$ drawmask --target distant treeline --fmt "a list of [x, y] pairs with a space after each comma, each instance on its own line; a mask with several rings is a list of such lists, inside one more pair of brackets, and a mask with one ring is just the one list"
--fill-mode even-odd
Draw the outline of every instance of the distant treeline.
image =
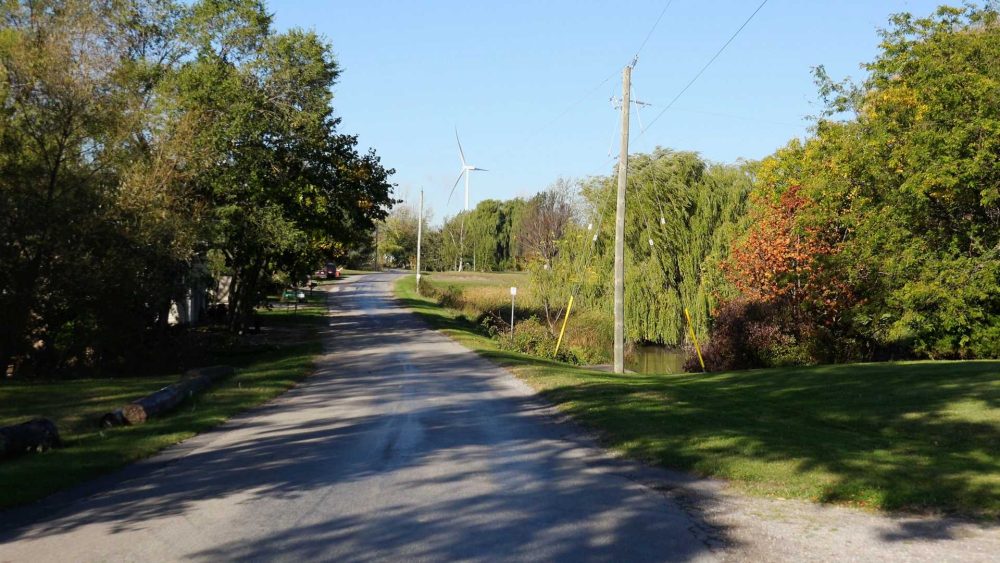
[[[567, 180], [559, 180], [548, 189], [529, 199], [483, 200], [474, 209], [446, 218], [441, 226], [428, 228], [430, 211], [426, 210], [422, 259], [423, 270], [435, 271], [473, 269], [480, 271], [497, 271], [523, 269], [535, 261], [550, 264], [557, 254], [561, 238], [576, 218], [580, 208], [574, 202], [574, 186]], [[414, 267], [416, 258], [418, 211], [411, 206], [397, 206], [382, 224], [378, 250], [382, 261], [387, 264], [404, 267]]]

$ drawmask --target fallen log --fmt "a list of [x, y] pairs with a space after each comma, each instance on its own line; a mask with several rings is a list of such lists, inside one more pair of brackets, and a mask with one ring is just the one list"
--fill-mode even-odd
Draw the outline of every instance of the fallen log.
[[19, 455], [29, 452], [43, 451], [62, 445], [56, 425], [51, 420], [43, 418], [37, 418], [24, 423], [0, 428], [0, 458]]
[[181, 381], [161, 389], [147, 396], [133, 402], [115, 411], [105, 414], [101, 419], [101, 425], [105, 427], [142, 424], [152, 417], [158, 416], [174, 409], [187, 399], [205, 390], [218, 380], [233, 375], [235, 371], [231, 366], [213, 366], [189, 370]]

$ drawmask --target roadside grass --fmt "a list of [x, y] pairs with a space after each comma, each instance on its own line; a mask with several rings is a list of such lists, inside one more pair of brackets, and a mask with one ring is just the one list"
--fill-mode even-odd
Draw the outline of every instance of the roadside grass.
[[163, 418], [153, 419], [143, 425], [110, 429], [101, 429], [97, 423], [101, 415], [178, 380], [180, 375], [44, 381], [11, 381], [0, 383], [0, 425], [14, 424], [35, 417], [49, 417], [58, 425], [65, 447], [51, 451], [0, 461], [0, 508], [7, 508], [33, 501], [141, 459], [220, 424], [239, 412], [260, 404], [284, 392], [311, 372], [314, 357], [322, 351], [318, 330], [326, 313], [325, 296], [319, 293], [296, 311], [276, 306], [274, 310], [261, 312], [262, 334], [248, 336], [238, 343], [216, 353], [212, 363], [232, 365], [238, 369], [236, 375], [219, 383]]
[[839, 365], [702, 374], [654, 375], [616, 375], [497, 349], [496, 343], [460, 314], [415, 294], [412, 276], [399, 281], [395, 292], [402, 302], [431, 325], [476, 352], [508, 368], [562, 410], [597, 433], [607, 447], [635, 459], [704, 476], [722, 477], [747, 493], [773, 497], [806, 499], [883, 510], [954, 513], [988, 519], [1000, 518], [1000, 361], [916, 362]]
[[[510, 286], [518, 287], [515, 303], [516, 322], [531, 333], [531, 337], [524, 337], [515, 344], [523, 352], [536, 353], [522, 346], [527, 343], [554, 349], [556, 341], [554, 331], [560, 327], [561, 317], [555, 319], [553, 328], [547, 328], [545, 311], [527, 272], [436, 272], [425, 274], [422, 278], [428, 294], [434, 297], [437, 303], [460, 312], [467, 319], [478, 323], [488, 318], [491, 324], [500, 326], [501, 330], [509, 330], [511, 303]], [[574, 358], [574, 363], [593, 365], [610, 361], [610, 344], [614, 328], [603, 313], [584, 307], [577, 303], [567, 326], [560, 351], [563, 359]]]

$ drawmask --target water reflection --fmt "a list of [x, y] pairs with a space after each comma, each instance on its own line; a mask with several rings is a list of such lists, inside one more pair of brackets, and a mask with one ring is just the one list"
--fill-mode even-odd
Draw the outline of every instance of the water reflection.
[[648, 374], [669, 374], [682, 373], [686, 356], [685, 351], [658, 345], [639, 345], [634, 348], [633, 352], [626, 357], [626, 369], [639, 373]]

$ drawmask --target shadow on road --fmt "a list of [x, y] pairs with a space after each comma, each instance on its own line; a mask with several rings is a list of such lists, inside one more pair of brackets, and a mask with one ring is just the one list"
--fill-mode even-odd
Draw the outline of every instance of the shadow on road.
[[601, 560], [690, 560], [725, 542], [725, 531], [701, 521], [692, 506], [684, 510], [631, 479], [626, 466], [596, 453], [573, 426], [556, 422], [537, 399], [498, 386], [496, 369], [474, 355], [451, 345], [441, 354], [441, 336], [427, 331], [413, 316], [371, 285], [359, 283], [332, 297], [344, 311], [330, 319], [330, 349], [312, 378], [283, 397], [236, 420], [204, 439], [204, 444], [166, 465], [153, 463], [134, 476], [44, 516], [16, 510], [6, 514], [0, 544], [72, 534], [94, 524], [107, 525], [112, 535], [171, 525], [171, 518], [195, 516], [202, 502], [232, 498], [252, 508], [230, 522], [210, 524], [204, 534], [219, 534], [212, 548], [187, 554], [195, 559], [345, 558], [355, 560], [391, 557], [447, 559], [543, 558]]

